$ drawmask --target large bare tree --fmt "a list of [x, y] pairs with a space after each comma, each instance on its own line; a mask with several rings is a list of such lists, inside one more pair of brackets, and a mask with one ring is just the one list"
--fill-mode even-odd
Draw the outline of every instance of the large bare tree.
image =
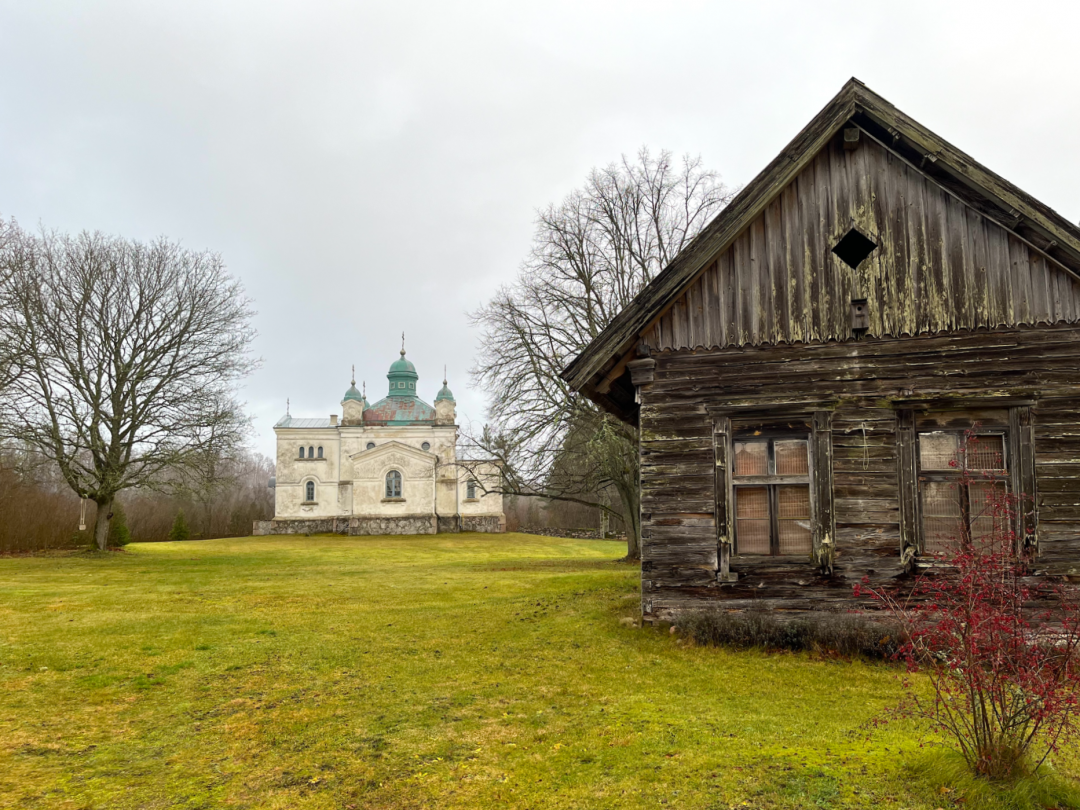
[[489, 423], [485, 432], [469, 437], [479, 452], [496, 457], [503, 464], [506, 494], [536, 495], [594, 505], [628, 519], [628, 557], [638, 558], [640, 545], [637, 431], [605, 414], [566, 386], [558, 372], [600, 333], [618, 312], [701, 231], [728, 201], [732, 192], [695, 157], [674, 162], [667, 151], [654, 156], [644, 149], [635, 156], [590, 173], [584, 187], [571, 193], [562, 203], [540, 210], [533, 245], [514, 283], [503, 288], [471, 316], [482, 329], [481, 354], [472, 371], [473, 383], [489, 394]]
[[0, 248], [0, 282], [5, 306], [0, 311], [0, 343], [13, 349], [20, 360], [18, 372], [0, 397], [0, 435], [26, 443], [56, 463], [66, 483], [80, 496], [96, 502], [95, 543], [104, 550], [114, 496], [127, 488], [160, 486], [181, 479], [184, 466], [201, 457], [209, 440], [217, 447], [243, 439], [249, 425], [234, 397], [237, 381], [254, 367], [248, 349], [253, 336], [251, 307], [239, 282], [228, 275], [218, 254], [188, 250], [164, 238], [147, 244], [93, 232], [71, 236], [50, 232], [31, 234], [9, 221]]

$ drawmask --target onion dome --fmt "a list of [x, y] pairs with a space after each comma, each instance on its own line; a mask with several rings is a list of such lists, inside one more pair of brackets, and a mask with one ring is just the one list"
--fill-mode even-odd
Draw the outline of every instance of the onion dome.
[[436, 402], [444, 400], [455, 401], [452, 393], [448, 387], [446, 378], [443, 381], [443, 385], [436, 397]]
[[400, 358], [392, 364], [387, 375], [389, 383], [389, 397], [396, 397], [415, 398], [418, 375], [414, 365], [406, 359], [404, 347], [400, 352]]
[[355, 401], [364, 402], [366, 398], [356, 387], [355, 382], [355, 365], [352, 366], [352, 375], [350, 388], [346, 392], [343, 398], [343, 402], [351, 400]]

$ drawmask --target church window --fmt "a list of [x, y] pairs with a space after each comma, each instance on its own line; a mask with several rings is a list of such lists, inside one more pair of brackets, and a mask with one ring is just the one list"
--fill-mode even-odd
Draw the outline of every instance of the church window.
[[375, 444], [375, 443], [369, 441], [366, 445], [366, 449], [369, 450], [374, 449], [376, 445]]
[[317, 457], [319, 458], [323, 458], [323, 447], [319, 446], [317, 450]]
[[467, 499], [476, 499], [476, 482], [473, 480], [468, 480], [466, 487], [466, 495]]
[[315, 502], [315, 485], [313, 481], [308, 481], [306, 484], [306, 488], [305, 493], [307, 502]]
[[386, 479], [385, 498], [402, 498], [402, 477], [400, 472], [393, 470], [386, 474]]
[[423, 451], [430, 451], [431, 446], [429, 442], [423, 442], [421, 446]]
[[314, 458], [315, 456], [314, 452], [314, 448], [310, 445], [308, 448], [308, 458]]
[[411, 389], [415, 389], [415, 382], [410, 382], [409, 384], [409, 388]]
[[299, 458], [303, 459], [305, 456], [305, 450], [303, 446], [302, 445], [299, 449]]

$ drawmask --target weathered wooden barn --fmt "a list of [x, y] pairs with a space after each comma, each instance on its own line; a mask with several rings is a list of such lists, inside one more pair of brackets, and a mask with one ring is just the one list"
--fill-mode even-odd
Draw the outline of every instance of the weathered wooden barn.
[[[816, 609], [847, 605], [855, 581], [898, 584], [927, 561], [958, 521], [974, 521], [981, 488], [999, 486], [1032, 496], [1017, 517], [1018, 543], [1042, 573], [1080, 572], [1080, 229], [987, 169], [853, 79], [563, 373], [570, 384], [614, 414], [641, 427], [642, 609], [646, 620], [669, 618], [680, 610], [715, 605]], [[948, 465], [966, 429], [978, 428], [966, 455], [980, 480], [956, 496], [956, 469]]]

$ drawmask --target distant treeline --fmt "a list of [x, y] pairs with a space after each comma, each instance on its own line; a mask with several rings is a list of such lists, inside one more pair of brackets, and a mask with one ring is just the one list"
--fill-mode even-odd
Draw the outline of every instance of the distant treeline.
[[[166, 541], [178, 514], [182, 512], [192, 539], [249, 535], [255, 520], [270, 519], [274, 510], [274, 493], [267, 485], [274, 469], [272, 460], [244, 449], [218, 461], [212, 478], [187, 488], [169, 482], [169, 495], [144, 487], [124, 491], [118, 498], [132, 542]], [[88, 530], [79, 531], [82, 503], [65, 482], [54, 464], [31, 451], [0, 446], [0, 553], [25, 553], [90, 546], [96, 513], [95, 503], [86, 502], [85, 521]]]

